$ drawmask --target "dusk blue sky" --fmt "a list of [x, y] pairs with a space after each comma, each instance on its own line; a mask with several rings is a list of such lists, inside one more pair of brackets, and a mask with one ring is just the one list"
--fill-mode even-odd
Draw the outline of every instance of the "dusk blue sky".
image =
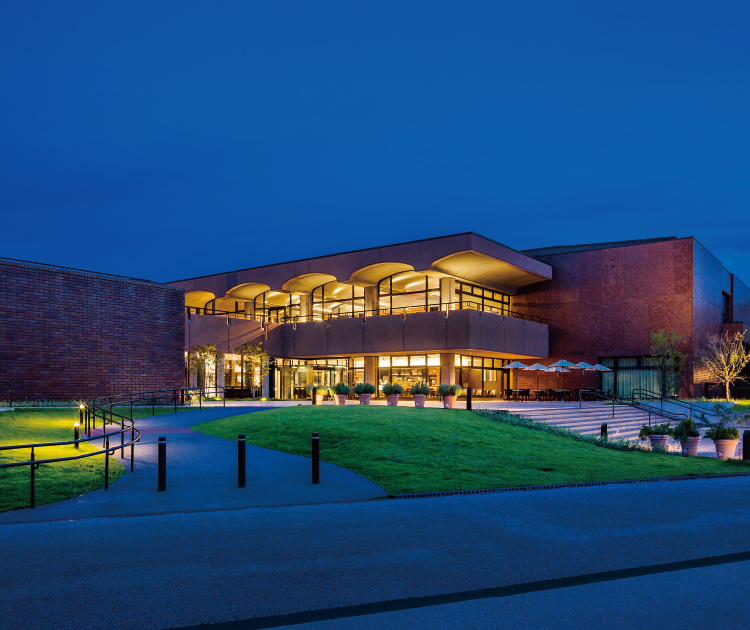
[[668, 236], [694, 236], [745, 282], [750, 285], [750, 5], [746, 2], [413, 2], [32, 2], [25, 0], [0, 5], [0, 255], [164, 281], [288, 260], [471, 230], [516, 248]]

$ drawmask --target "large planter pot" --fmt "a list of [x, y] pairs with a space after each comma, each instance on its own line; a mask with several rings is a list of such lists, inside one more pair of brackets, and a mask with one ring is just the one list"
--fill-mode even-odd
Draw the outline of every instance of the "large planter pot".
[[669, 435], [650, 434], [648, 438], [652, 447], [659, 447], [666, 448], [669, 439]]
[[456, 399], [456, 395], [449, 395], [447, 396], [443, 396], [442, 398], [445, 410], [446, 409], [453, 409], [455, 404]]
[[390, 395], [386, 395], [385, 398], [386, 396], [387, 405], [392, 406], [397, 406], [398, 404], [400, 394], [392, 394]]
[[358, 395], [360, 405], [369, 405], [370, 403], [371, 398], [372, 394], [367, 394], [363, 393]]
[[686, 456], [697, 456], [698, 446], [701, 439], [700, 437], [690, 437], [679, 440], [682, 448], [682, 454]]
[[322, 405], [324, 396], [321, 394], [319, 394], [315, 396], [315, 404], [318, 405]]
[[346, 401], [346, 395], [344, 394], [337, 394], [336, 396], [338, 405], [344, 405]]
[[714, 442], [717, 454], [717, 458], [722, 459], [727, 459], [734, 458], [737, 446], [739, 440], [735, 439], [728, 439], [726, 440], [714, 440]]
[[426, 398], [426, 395], [420, 394], [414, 394], [413, 397], [415, 405], [415, 407], [424, 407], [425, 402]]

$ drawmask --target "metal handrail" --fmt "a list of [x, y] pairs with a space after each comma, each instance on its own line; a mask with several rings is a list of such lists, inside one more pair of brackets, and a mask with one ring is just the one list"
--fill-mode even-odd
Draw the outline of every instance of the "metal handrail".
[[9, 407], [13, 408], [13, 387], [11, 382], [7, 381], [0, 381], [0, 386], [8, 386], [5, 388], [10, 390], [9, 404]]
[[[104, 397], [82, 402], [79, 407], [80, 411], [79, 427], [84, 431], [84, 437], [72, 440], [15, 445], [0, 446], [0, 452], [29, 448], [31, 452], [31, 460], [0, 464], [0, 469], [30, 466], [30, 507], [35, 508], [35, 472], [40, 465], [81, 459], [105, 454], [104, 490], [108, 490], [109, 480], [109, 456], [120, 449], [120, 457], [124, 459], [124, 449], [130, 446], [130, 471], [134, 472], [134, 445], [141, 440], [141, 433], [135, 426], [132, 416], [133, 402], [150, 401], [152, 405], [152, 416], [155, 411], [155, 400], [169, 398], [174, 399], [174, 409], [176, 413], [178, 397], [184, 404], [186, 392], [190, 395], [198, 394], [199, 402], [202, 407], [202, 401], [211, 391], [216, 395], [220, 389], [224, 393], [224, 386], [186, 388], [167, 390], [156, 390]], [[76, 445], [102, 439], [102, 448], [92, 452], [63, 457], [44, 459], [35, 459], [35, 449], [46, 447]], [[124, 403], [130, 403], [130, 418], [116, 412], [113, 408]], [[96, 418], [102, 420], [102, 434], [91, 436], [91, 430], [96, 428]], [[110, 437], [121, 436], [119, 445], [110, 447]], [[107, 432], [106, 424], [120, 424], [119, 430]], [[125, 434], [130, 431], [130, 440], [125, 442]]]
[[269, 318], [257, 315], [251, 315], [241, 312], [222, 311], [196, 307], [185, 307], [185, 312], [189, 315], [194, 312], [200, 315], [203, 309], [205, 315], [210, 315], [252, 320], [270, 323], [302, 323], [314, 321], [328, 321], [334, 319], [343, 319], [389, 315], [404, 315], [420, 312], [434, 312], [460, 310], [475, 310], [481, 312], [488, 312], [500, 315], [546, 324], [548, 319], [542, 317], [507, 309], [482, 308], [481, 302], [462, 301], [464, 302], [444, 303], [420, 306], [393, 308], [384, 308], [342, 313], [324, 313], [301, 316], [286, 316]]
[[690, 410], [691, 414], [696, 413], [715, 416], [719, 416], [713, 411], [687, 402], [665, 397], [658, 393], [642, 388], [637, 388], [632, 391], [632, 399], [652, 399], [660, 401], [660, 407], [663, 409], [664, 402]]

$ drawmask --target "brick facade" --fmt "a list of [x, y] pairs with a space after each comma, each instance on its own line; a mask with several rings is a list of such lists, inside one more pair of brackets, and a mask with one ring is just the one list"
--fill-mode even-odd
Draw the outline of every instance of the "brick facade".
[[184, 291], [178, 288], [142, 281], [28, 264], [0, 261], [0, 380], [11, 381], [16, 399], [81, 399], [143, 390], [182, 387], [184, 375]]
[[[537, 257], [553, 266], [553, 279], [522, 289], [514, 299], [514, 309], [544, 317], [549, 321], [550, 357], [542, 363], [549, 364], [563, 358], [575, 363], [582, 361], [594, 364], [602, 357], [650, 355], [650, 335], [661, 329], [673, 329], [687, 341], [681, 350], [688, 356], [688, 367], [680, 388], [685, 395], [692, 393], [692, 369], [695, 353], [694, 334], [694, 238], [685, 238], [652, 243], [575, 252]], [[596, 374], [572, 371], [564, 376], [566, 386], [574, 387], [595, 384]], [[519, 371], [519, 387], [536, 388], [536, 373]], [[562, 376], [540, 373], [539, 387], [554, 387]]]

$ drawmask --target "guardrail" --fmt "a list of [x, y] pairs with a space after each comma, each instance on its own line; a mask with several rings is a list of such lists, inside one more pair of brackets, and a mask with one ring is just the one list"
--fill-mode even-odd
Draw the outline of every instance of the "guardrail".
[[482, 308], [482, 304], [478, 302], [462, 301], [464, 302], [444, 303], [418, 306], [395, 308], [385, 308], [335, 313], [337, 312], [315, 313], [305, 316], [272, 316], [252, 315], [238, 311], [222, 311], [205, 308], [185, 306], [185, 312], [189, 315], [193, 314], [219, 316], [258, 321], [264, 323], [302, 323], [314, 321], [328, 321], [333, 319], [364, 318], [385, 315], [401, 315], [405, 317], [409, 313], [428, 312], [447, 312], [457, 310], [474, 310], [508, 316], [529, 321], [547, 324], [546, 318], [507, 309]]
[[[199, 388], [186, 388], [167, 390], [157, 390], [103, 397], [83, 402], [79, 406], [79, 422], [74, 424], [76, 439], [66, 441], [0, 446], [0, 452], [24, 449], [30, 449], [30, 459], [25, 461], [0, 464], [0, 469], [29, 466], [30, 474], [30, 507], [35, 508], [35, 490], [36, 472], [42, 464], [50, 464], [66, 461], [72, 461], [100, 455], [105, 455], [104, 489], [107, 490], [109, 485], [109, 457], [119, 451], [122, 460], [126, 448], [130, 446], [130, 471], [134, 472], [134, 445], [140, 441], [141, 434], [135, 426], [132, 416], [134, 403], [151, 402], [153, 416], [155, 412], [156, 401], [167, 400], [174, 403], [174, 412], [177, 412], [177, 401], [184, 405], [197, 396], [200, 407], [203, 400], [211, 394], [216, 396], [225, 389], [221, 386]], [[36, 451], [41, 448], [73, 445], [77, 450], [81, 443], [91, 442], [102, 439], [102, 448], [92, 452], [64, 457], [36, 459]], [[130, 407], [130, 418], [118, 413], [114, 408], [127, 405]], [[102, 434], [92, 436], [91, 431], [96, 429], [97, 417], [101, 420]], [[120, 445], [111, 446], [109, 439], [120, 435]], [[120, 428], [114, 431], [107, 432], [107, 424], [117, 424]], [[79, 437], [79, 431], [83, 431], [85, 437]], [[128, 442], [125, 435], [130, 432]]]
[[695, 411], [696, 414], [702, 414], [714, 416], [718, 416], [715, 411], [695, 405], [691, 403], [663, 396], [661, 394], [642, 388], [637, 388], [632, 391], [632, 396], [633, 400], [655, 400], [659, 402], [662, 410], [665, 403], [690, 410], [691, 417]]

